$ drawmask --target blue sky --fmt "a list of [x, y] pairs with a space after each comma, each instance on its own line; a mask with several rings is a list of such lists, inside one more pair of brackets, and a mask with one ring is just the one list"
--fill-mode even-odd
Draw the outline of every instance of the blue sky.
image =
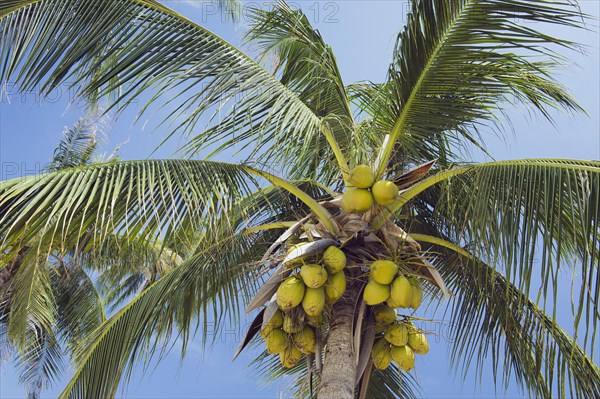
[[[586, 55], [568, 53], [573, 62], [558, 73], [560, 79], [588, 112], [589, 116], [573, 116], [556, 114], [556, 127], [536, 115], [524, 115], [522, 110], [509, 108], [507, 116], [514, 128], [514, 133], [508, 132], [506, 140], [496, 138], [491, 131], [485, 135], [488, 149], [496, 159], [535, 157], [553, 157], [587, 159], [600, 159], [600, 130], [599, 35], [593, 32], [561, 30], [561, 34], [588, 46]], [[256, 398], [285, 396], [285, 384], [276, 383], [265, 387], [248, 366], [252, 353], [243, 354], [234, 364], [230, 362], [240, 336], [232, 333], [218, 336], [217, 345], [210, 351], [203, 351], [199, 342], [194, 343], [187, 357], [181, 363], [177, 347], [158, 365], [143, 375], [138, 371], [120, 395], [130, 398]], [[397, 32], [404, 23], [408, 1], [311, 1], [298, 1], [311, 21], [333, 48], [346, 84], [361, 80], [380, 81], [384, 78]], [[36, 93], [21, 94], [8, 87], [8, 95], [3, 95], [0, 104], [0, 179], [6, 179], [36, 172], [49, 162], [62, 130], [82, 115], [82, 109], [76, 104], [69, 106], [69, 94], [64, 90], [43, 101]], [[449, 356], [442, 336], [434, 341], [429, 355], [419, 358], [414, 372], [426, 397], [517, 397], [522, 396], [516, 386], [494, 391], [490, 378], [484, 378], [477, 387], [471, 375], [463, 382], [449, 366]], [[148, 157], [162, 138], [161, 131], [152, 131], [153, 124], [157, 118], [132, 124], [137, 110], [135, 105], [131, 111], [112, 121], [103, 148], [108, 154], [118, 145], [124, 143], [120, 154], [123, 159], [139, 159]], [[172, 1], [163, 2], [190, 18], [205, 25], [236, 45], [244, 27], [244, 20], [235, 28], [227, 23], [206, 4], [199, 1]], [[24, 390], [16, 384], [16, 373], [12, 364], [3, 364], [0, 373], [0, 398], [24, 397]], [[584, 11], [598, 18], [600, 8], [598, 0], [581, 1]], [[176, 146], [176, 141], [153, 156], [169, 156]], [[64, 381], [58, 381], [57, 388], [44, 393], [48, 397], [55, 397]], [[558, 316], [562, 320], [570, 320], [570, 311], [565, 307]], [[600, 362], [596, 353], [595, 363]]]

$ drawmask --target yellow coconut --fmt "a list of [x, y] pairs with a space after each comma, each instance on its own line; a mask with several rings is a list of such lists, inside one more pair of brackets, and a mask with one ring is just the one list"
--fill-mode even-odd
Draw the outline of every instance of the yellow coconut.
[[326, 269], [329, 274], [334, 274], [339, 272], [343, 270], [346, 265], [346, 257], [343, 251], [338, 248], [334, 246], [329, 246], [323, 254], [323, 260]]
[[315, 337], [315, 333], [313, 329], [307, 326], [303, 328], [303, 330], [293, 335], [293, 342], [296, 347], [304, 354], [315, 353], [315, 344], [316, 340]]
[[330, 274], [325, 285], [325, 291], [328, 299], [330, 303], [335, 303], [344, 293], [346, 289], [346, 277], [343, 271], [334, 274]]
[[369, 166], [365, 165], [358, 165], [352, 169], [349, 174], [348, 181], [349, 184], [355, 187], [364, 189], [369, 188], [373, 185], [374, 181], [374, 176], [373, 172]]
[[385, 332], [385, 331], [387, 327], [388, 326], [376, 324], [375, 327], [375, 333], [377, 334]]
[[[298, 258], [293, 259], [295, 260], [290, 261], [285, 264], [287, 268], [293, 268], [301, 265], [304, 263], [303, 258], [304, 257], [300, 257]], [[297, 244], [290, 246], [288, 250], [287, 251], [286, 256], [288, 255], [294, 250], [303, 246], [310, 243], [306, 242], [302, 242]]]
[[370, 277], [375, 281], [379, 283], [384, 285], [391, 284], [398, 271], [398, 267], [393, 261], [387, 260], [377, 260], [371, 264], [370, 269]]
[[406, 345], [402, 346], [391, 346], [391, 354], [392, 358], [397, 364], [401, 368], [406, 371], [410, 371], [414, 367], [415, 359], [415, 355], [412, 349], [409, 346]]
[[301, 267], [300, 271], [300, 275], [304, 283], [308, 287], [313, 288], [317, 288], [321, 286], [326, 282], [328, 277], [327, 273], [323, 267], [317, 264], [309, 264]]
[[315, 327], [319, 327], [323, 325], [324, 321], [324, 318], [323, 313], [321, 313], [315, 316], [311, 316], [307, 315], [305, 319], [306, 323], [311, 326]]
[[429, 344], [426, 337], [423, 333], [416, 331], [410, 331], [408, 335], [408, 344], [415, 353], [423, 355], [429, 352]]
[[284, 317], [284, 321], [282, 327], [283, 331], [290, 334], [296, 333], [302, 330], [303, 326], [301, 322], [292, 317], [288, 314], [287, 313]]
[[407, 278], [403, 276], [398, 276], [392, 283], [391, 287], [390, 298], [388, 301], [388, 305], [395, 308], [400, 308], [398, 307], [406, 308], [410, 307], [412, 303], [412, 296], [413, 290], [412, 286]]
[[292, 344], [287, 347], [284, 351], [280, 352], [280, 360], [282, 364], [285, 368], [289, 368], [293, 367], [301, 360], [302, 354], [299, 349]]
[[373, 199], [372, 195], [369, 190], [363, 189], [356, 189], [352, 190], [347, 190], [343, 195], [342, 204], [346, 212], [363, 213], [370, 209], [373, 204]]
[[398, 195], [399, 190], [396, 184], [390, 181], [382, 180], [377, 182], [372, 186], [371, 191], [375, 201], [381, 205], [388, 205], [392, 204]]
[[387, 341], [396, 346], [402, 346], [407, 344], [408, 340], [408, 331], [406, 325], [403, 323], [395, 323], [387, 328], [384, 337]]
[[375, 305], [380, 304], [386, 301], [390, 294], [390, 286], [381, 284], [375, 281], [371, 280], [367, 284], [364, 290], [363, 295], [364, 300], [367, 305]]
[[421, 283], [415, 278], [410, 278], [409, 281], [411, 285], [411, 289], [412, 295], [410, 307], [414, 309], [417, 309], [420, 305], [422, 301], [423, 295], [423, 291]]
[[[273, 329], [282, 327], [283, 323], [284, 316], [282, 311], [278, 309], [273, 315], [270, 320], [266, 323], [265, 327], [262, 329], [260, 333], [263, 338], [265, 338]], [[263, 316], [263, 322], [265, 321]]]
[[279, 353], [285, 350], [288, 345], [288, 337], [286, 333], [281, 329], [277, 328], [272, 330], [265, 338], [265, 344], [268, 354], [274, 354]]
[[302, 280], [295, 278], [297, 277], [292, 276], [284, 280], [277, 290], [277, 303], [282, 310], [286, 311], [298, 306], [301, 302], [304, 295], [305, 290], [305, 286]]
[[306, 314], [310, 316], [316, 316], [322, 312], [325, 305], [325, 291], [322, 286], [318, 288], [307, 288], [304, 297], [302, 301], [302, 306]]
[[388, 325], [392, 323], [396, 320], [397, 315], [395, 310], [387, 305], [382, 304], [374, 307], [373, 311], [374, 313], [375, 322], [380, 325]]
[[372, 356], [373, 364], [377, 369], [382, 370], [386, 369], [390, 364], [392, 360], [391, 353], [390, 345], [384, 339], [380, 339], [375, 342], [372, 351]]

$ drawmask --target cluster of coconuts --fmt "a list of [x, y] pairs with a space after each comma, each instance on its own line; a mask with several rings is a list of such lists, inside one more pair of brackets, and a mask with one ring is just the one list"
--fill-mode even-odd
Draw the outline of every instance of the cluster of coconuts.
[[396, 184], [390, 181], [382, 180], [375, 182], [375, 177], [373, 172], [369, 166], [365, 165], [358, 165], [351, 170], [347, 179], [348, 187], [342, 197], [342, 206], [345, 211], [349, 213], [363, 213], [369, 210], [375, 202], [380, 205], [386, 206], [392, 204], [398, 195], [398, 188]]
[[[300, 360], [303, 354], [315, 353], [315, 329], [324, 323], [324, 310], [326, 305], [335, 303], [344, 293], [346, 289], [346, 276], [344, 272], [346, 265], [346, 257], [343, 251], [333, 245], [325, 250], [319, 262], [304, 264], [304, 260], [288, 262], [286, 265], [293, 270], [293, 274], [282, 282], [277, 290], [277, 301], [278, 309], [269, 321], [264, 321], [265, 328], [261, 332], [268, 354], [279, 354], [282, 365], [287, 368], [295, 366]], [[288, 253], [294, 249], [303, 243], [289, 248]]]
[[367, 305], [377, 305], [385, 302], [392, 308], [411, 308], [416, 309], [420, 306], [423, 296], [423, 291], [422, 286], [418, 279], [414, 277], [404, 275], [399, 273], [399, 268], [392, 260], [377, 260], [370, 265], [369, 276], [369, 280], [363, 292], [363, 299]]
[[381, 370], [386, 369], [390, 364], [392, 360], [402, 369], [409, 372], [414, 366], [415, 358], [415, 354], [419, 354], [423, 355], [429, 352], [429, 344], [425, 335], [414, 326], [411, 322], [397, 319], [396, 310], [386, 304], [382, 304], [374, 307], [373, 309], [376, 326], [376, 331], [379, 337], [375, 342], [371, 354], [374, 367]]

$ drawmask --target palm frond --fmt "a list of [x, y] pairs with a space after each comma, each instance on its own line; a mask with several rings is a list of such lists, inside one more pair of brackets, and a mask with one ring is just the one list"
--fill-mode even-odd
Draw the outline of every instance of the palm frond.
[[377, 370], [373, 368], [370, 378], [365, 398], [371, 399], [382, 398], [414, 399], [422, 395], [419, 385], [413, 375], [399, 370], [396, 364], [392, 363], [386, 370]]
[[[20, 0], [4, 2], [0, 5], [0, 30], [3, 34], [0, 50], [0, 81], [12, 80], [22, 91], [40, 87], [45, 94], [65, 82], [73, 82], [71, 87], [79, 96], [112, 98], [112, 105], [107, 110], [121, 111], [136, 99], [144, 98], [140, 116], [151, 109], [169, 107], [168, 116], [160, 125], [171, 126], [172, 133], [190, 134], [202, 130], [184, 150], [190, 153], [215, 145], [218, 151], [236, 146], [240, 151], [249, 146], [263, 152], [271, 148], [278, 148], [275, 161], [294, 169], [313, 157], [314, 148], [321, 140], [320, 119], [286, 86], [239, 50], [216, 35], [154, 0]], [[201, 116], [206, 114], [211, 121], [208, 129], [196, 129]]]
[[10, 307], [8, 312], [7, 329], [8, 337], [18, 351], [22, 351], [28, 341], [28, 333], [33, 327], [37, 330], [51, 332], [56, 319], [56, 305], [51, 286], [51, 276], [45, 257], [32, 256], [24, 261], [9, 282]]
[[456, 1], [434, 0], [414, 0], [407, 24], [398, 36], [393, 62], [389, 69], [387, 83], [376, 88], [384, 91], [384, 95], [375, 94], [370, 102], [361, 101], [374, 114], [378, 124], [384, 126], [391, 136], [390, 144], [384, 147], [379, 173], [383, 173], [388, 166], [413, 159], [417, 162], [438, 158], [443, 165], [451, 161], [455, 152], [470, 143], [480, 146], [476, 132], [478, 125], [497, 122], [496, 115], [506, 101], [528, 105], [550, 119], [549, 108], [582, 109], [549, 74], [551, 70], [565, 60], [553, 50], [557, 48], [576, 49], [576, 44], [568, 40], [551, 36], [542, 31], [550, 24], [570, 28], [580, 27], [583, 16], [571, 0], [460, 0]]
[[[175, 333], [174, 328], [178, 328], [178, 335], [183, 342], [183, 355], [189, 339], [200, 326], [199, 321], [213, 317], [215, 326], [219, 325], [226, 312], [234, 323], [238, 314], [229, 310], [239, 308], [239, 300], [247, 296], [255, 284], [243, 262], [258, 255], [265, 247], [258, 237], [251, 238], [243, 234], [233, 234], [225, 222], [223, 231], [213, 230], [202, 239], [202, 249], [141, 293], [84, 340], [77, 353], [77, 370], [60, 397], [114, 397], [119, 382], [128, 379], [133, 365], [137, 360], [146, 360], [156, 352], [162, 353], [166, 350], [164, 346]], [[202, 323], [203, 338], [207, 337], [207, 323]]]
[[502, 267], [507, 280], [529, 296], [538, 275], [545, 284], [535, 293], [554, 309], [558, 306], [559, 273], [577, 271], [578, 288], [572, 288], [574, 327], [576, 333], [581, 322], [585, 325], [584, 348], [594, 343], [600, 315], [600, 274], [598, 270], [600, 262], [600, 162], [590, 161], [542, 160], [525, 160], [521, 161], [505, 161], [474, 166], [469, 171], [449, 180], [441, 186], [440, 201], [436, 208], [437, 218], [447, 229], [443, 232], [454, 242], [471, 244], [471, 253], [497, 268]]
[[48, 171], [55, 171], [68, 168], [87, 165], [92, 161], [92, 157], [98, 145], [98, 134], [101, 128], [99, 117], [90, 114], [89, 116], [80, 118], [69, 128], [63, 132], [63, 138], [55, 149], [53, 159], [51, 163], [47, 168]]
[[579, 345], [556, 321], [556, 316], [551, 317], [518, 288], [490, 266], [478, 259], [454, 255], [445, 258], [440, 271], [457, 297], [448, 304], [450, 327], [449, 329], [453, 364], [467, 371], [473, 364], [479, 376], [483, 373], [484, 357], [491, 358], [494, 382], [500, 380], [506, 388], [514, 378], [529, 395], [541, 397], [559, 396], [564, 397], [593, 398], [600, 389], [600, 369]]
[[60, 345], [52, 331], [47, 331], [34, 326], [28, 330], [24, 348], [20, 352], [18, 358], [19, 379], [21, 384], [25, 386], [28, 398], [33, 399], [40, 398], [42, 390], [50, 388], [62, 373], [65, 367], [64, 354]]
[[[214, 215], [251, 191], [256, 185], [242, 166], [208, 161], [160, 160], [114, 162], [69, 169], [46, 174], [7, 181], [0, 183], [0, 235], [3, 247], [15, 251], [27, 243], [35, 241], [37, 250], [46, 251], [51, 248], [62, 252], [76, 248], [88, 250], [100, 247], [108, 236], [151, 242], [160, 234], [168, 240], [180, 224], [188, 225], [196, 229]], [[15, 254], [7, 253], [9, 258]]]
[[[275, 74], [280, 74], [280, 81], [294, 92], [318, 117], [323, 119], [327, 124], [333, 138], [342, 151], [347, 151], [351, 144], [354, 124], [349, 101], [335, 57], [330, 46], [326, 44], [320, 33], [312, 27], [309, 20], [301, 10], [295, 10], [283, 1], [278, 1], [269, 11], [256, 8], [250, 9], [251, 26], [246, 35], [248, 42], [258, 48], [262, 57], [273, 55], [276, 61]], [[325, 155], [334, 156], [328, 149], [323, 137], [322, 143], [316, 148], [322, 153], [320, 167], [309, 163], [304, 169], [293, 171], [295, 176], [301, 176], [305, 178], [315, 177], [313, 172], [318, 171], [322, 173], [334, 162], [323, 162]], [[342, 155], [337, 158], [343, 171], [347, 173], [347, 165]], [[339, 169], [335, 173], [339, 176]]]

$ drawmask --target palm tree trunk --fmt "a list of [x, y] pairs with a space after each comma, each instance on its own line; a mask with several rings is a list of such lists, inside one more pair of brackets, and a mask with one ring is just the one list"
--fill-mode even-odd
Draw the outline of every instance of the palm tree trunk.
[[332, 322], [327, 340], [327, 346], [323, 365], [323, 369], [318, 394], [319, 399], [354, 399], [355, 383], [357, 368], [354, 355], [353, 346], [353, 325], [357, 296], [356, 287], [353, 289], [349, 287], [344, 296], [333, 306], [332, 315]]

